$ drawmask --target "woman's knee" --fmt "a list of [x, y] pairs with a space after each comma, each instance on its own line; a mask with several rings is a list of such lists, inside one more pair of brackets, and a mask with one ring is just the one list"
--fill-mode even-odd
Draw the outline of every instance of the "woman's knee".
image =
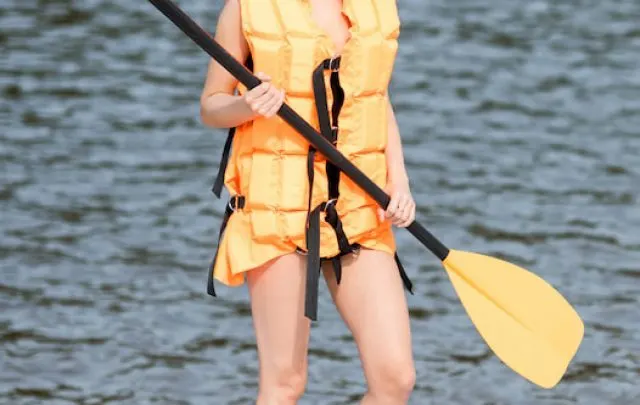
[[304, 393], [307, 381], [307, 373], [306, 366], [295, 366], [288, 364], [278, 364], [265, 368], [262, 372], [258, 405], [272, 405], [270, 404], [283, 405], [296, 404]]
[[369, 382], [369, 391], [375, 396], [397, 401], [407, 401], [414, 388], [416, 380], [416, 374], [414, 364], [410, 361], [390, 361], [382, 363], [374, 372], [373, 380]]

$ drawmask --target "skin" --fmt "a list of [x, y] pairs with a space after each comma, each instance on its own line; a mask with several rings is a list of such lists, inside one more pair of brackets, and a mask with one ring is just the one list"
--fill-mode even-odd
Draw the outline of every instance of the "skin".
[[[343, 277], [338, 288], [333, 271], [328, 267], [322, 269], [333, 300], [343, 320], [353, 335], [359, 351], [368, 389], [361, 401], [361, 405], [391, 405], [406, 404], [414, 385], [415, 376], [408, 311], [402, 283], [393, 256], [379, 251], [362, 249], [358, 256], [347, 255], [343, 259]], [[305, 391], [310, 322], [303, 314], [306, 273], [306, 258], [294, 253], [282, 256], [246, 273], [249, 291], [260, 366], [259, 389], [257, 405], [294, 405]], [[211, 59], [201, 96], [201, 119], [205, 125], [218, 128], [232, 127], [260, 117], [273, 118], [286, 98], [285, 93], [271, 84], [270, 78], [262, 72], [255, 73], [264, 83], [242, 95], [233, 94], [238, 81], [215, 61]], [[408, 226], [415, 218], [415, 203], [411, 195], [398, 126], [390, 100], [388, 106], [387, 184], [385, 190], [392, 198], [386, 211], [379, 209], [379, 215], [399, 227]], [[219, 18], [215, 39], [237, 60], [246, 60], [249, 50], [241, 29], [240, 7], [238, 0], [227, 0]], [[338, 55], [348, 39], [348, 26], [342, 14], [340, 0], [310, 0], [312, 17], [319, 27], [331, 34]]]

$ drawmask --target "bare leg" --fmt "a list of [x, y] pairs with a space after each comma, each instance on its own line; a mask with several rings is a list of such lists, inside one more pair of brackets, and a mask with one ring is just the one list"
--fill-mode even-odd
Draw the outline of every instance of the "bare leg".
[[307, 353], [310, 329], [310, 322], [304, 315], [305, 267], [304, 259], [297, 254], [293, 253], [281, 257], [257, 269], [251, 270], [247, 274], [254, 328], [256, 334], [259, 362], [259, 390], [257, 405], [295, 405], [305, 391], [307, 372]]
[[363, 249], [357, 257], [350, 255], [343, 257], [343, 271], [341, 283], [337, 285], [335, 277], [330, 265], [324, 268], [325, 277], [335, 303], [341, 316], [352, 333], [358, 348], [368, 386], [368, 390], [360, 405], [397, 405], [406, 404], [414, 387], [415, 377], [408, 310], [401, 279], [393, 257], [385, 252]]

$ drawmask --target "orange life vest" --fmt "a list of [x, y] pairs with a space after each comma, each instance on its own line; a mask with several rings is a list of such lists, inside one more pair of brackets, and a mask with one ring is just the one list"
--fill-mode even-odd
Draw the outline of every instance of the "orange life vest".
[[[322, 156], [298, 133], [279, 117], [259, 118], [232, 129], [226, 143], [219, 175], [213, 190], [219, 197], [224, 173], [224, 182], [231, 195], [221, 229], [218, 249], [209, 273], [208, 293], [214, 296], [213, 277], [229, 285], [243, 284], [243, 273], [285, 253], [297, 250], [308, 255], [306, 316], [316, 320], [317, 288], [321, 260], [331, 260], [339, 283], [341, 275], [340, 256], [356, 252], [362, 246], [396, 253], [390, 223], [378, 220], [376, 202]], [[343, 0], [343, 13], [350, 23], [350, 37], [340, 56], [332, 59], [334, 44], [330, 36], [316, 25], [311, 16], [310, 2], [304, 0], [240, 0], [243, 33], [248, 43], [254, 71], [261, 71], [271, 76], [273, 85], [286, 91], [288, 104], [380, 187], [386, 185], [387, 167], [385, 153], [388, 135], [387, 90], [394, 63], [400, 26], [395, 0]], [[410, 290], [412, 286], [395, 255], [405, 286]], [[232, 154], [225, 163], [232, 144]]]

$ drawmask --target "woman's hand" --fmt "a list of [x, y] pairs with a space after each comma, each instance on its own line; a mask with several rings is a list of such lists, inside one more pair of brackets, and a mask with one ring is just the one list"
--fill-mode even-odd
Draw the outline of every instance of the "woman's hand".
[[378, 208], [378, 214], [381, 221], [383, 221], [387, 218], [391, 219], [392, 223], [399, 227], [406, 227], [414, 221], [415, 217], [416, 206], [411, 194], [408, 180], [399, 180], [395, 181], [388, 181], [384, 191], [392, 198], [385, 212], [382, 208]]
[[279, 90], [271, 84], [271, 78], [263, 72], [259, 72], [255, 75], [262, 81], [262, 83], [244, 94], [244, 100], [247, 104], [254, 114], [260, 115], [267, 118], [273, 117], [278, 111], [284, 102], [285, 96], [284, 90]]

